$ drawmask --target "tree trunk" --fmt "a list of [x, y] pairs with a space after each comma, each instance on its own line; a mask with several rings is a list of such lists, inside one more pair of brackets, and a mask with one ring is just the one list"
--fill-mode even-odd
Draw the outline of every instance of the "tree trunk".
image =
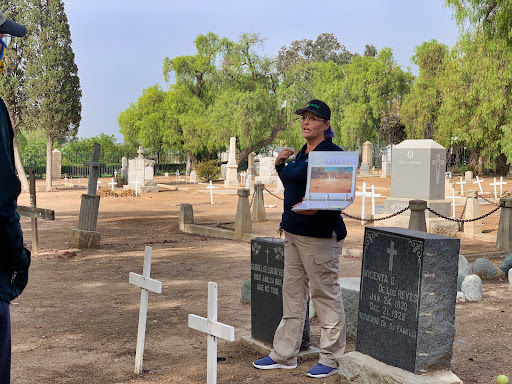
[[475, 175], [478, 174], [478, 167], [480, 155], [480, 151], [477, 149], [473, 149], [470, 153], [470, 163], [469, 161], [470, 167], [471, 167], [475, 174]]
[[16, 169], [21, 183], [22, 191], [24, 192], [28, 192], [29, 190], [29, 185], [25, 171], [22, 163], [20, 154], [19, 149], [17, 137], [17, 130], [12, 130], [14, 131], [13, 144], [14, 156]]
[[500, 176], [506, 176], [508, 172], [507, 159], [506, 155], [502, 154], [500, 154], [495, 160], [496, 174]]
[[190, 175], [190, 173], [193, 169], [195, 165], [196, 160], [196, 156], [193, 155], [190, 150], [187, 150], [186, 153], [186, 174]]
[[47, 154], [46, 169], [46, 191], [52, 191], [52, 156], [53, 142], [53, 138], [49, 136], [47, 138], [47, 146], [46, 150]]

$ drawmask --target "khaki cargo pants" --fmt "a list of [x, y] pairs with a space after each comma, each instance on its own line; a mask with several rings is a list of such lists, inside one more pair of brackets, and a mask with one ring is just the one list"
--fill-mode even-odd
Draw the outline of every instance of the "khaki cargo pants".
[[339, 357], [344, 354], [346, 342], [346, 332], [344, 311], [338, 279], [339, 275], [339, 258], [344, 240], [337, 242], [335, 234], [332, 238], [318, 238], [291, 234], [285, 231], [285, 260], [283, 290], [283, 316], [274, 336], [273, 347], [270, 356], [273, 360], [281, 364], [292, 365], [296, 364], [301, 342], [309, 292], [321, 326], [319, 363], [332, 367], [337, 368]]

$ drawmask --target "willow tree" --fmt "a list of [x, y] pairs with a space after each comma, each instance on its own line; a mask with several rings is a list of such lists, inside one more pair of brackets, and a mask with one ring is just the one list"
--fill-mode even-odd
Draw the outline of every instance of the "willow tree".
[[444, 74], [449, 51], [447, 46], [434, 40], [430, 40], [415, 48], [415, 54], [411, 59], [419, 68], [419, 74], [412, 85], [410, 93], [404, 98], [400, 113], [402, 122], [404, 123], [408, 133], [408, 137], [412, 139], [431, 139], [436, 137], [438, 122], [438, 116], [442, 101], [442, 96], [440, 87], [440, 83]]
[[30, 16], [34, 23], [27, 38], [28, 42], [27, 47], [29, 60], [27, 61], [25, 74], [26, 78], [24, 87], [27, 99], [27, 123], [31, 129], [41, 128], [45, 133], [47, 139], [46, 188], [49, 192], [52, 188], [52, 152], [54, 140], [60, 137], [69, 137], [76, 136], [81, 118], [81, 100], [82, 95], [74, 53], [72, 49], [70, 31], [67, 17], [62, 0], [29, 0], [31, 6], [29, 10]]

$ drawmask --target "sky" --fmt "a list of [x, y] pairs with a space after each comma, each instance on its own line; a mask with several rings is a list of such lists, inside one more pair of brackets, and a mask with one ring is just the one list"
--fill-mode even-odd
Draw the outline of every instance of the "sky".
[[82, 90], [82, 117], [78, 137], [92, 137], [101, 134], [114, 135], [119, 142], [124, 142], [116, 118], [141, 96], [143, 90], [156, 84], [167, 90], [162, 71], [164, 58], [195, 54], [194, 41], [197, 35], [211, 32], [236, 42], [243, 33], [256, 33], [267, 39], [260, 52], [265, 55], [275, 57], [280, 49], [295, 40], [314, 39], [322, 33], [333, 33], [350, 52], [363, 54], [366, 44], [373, 44], [379, 50], [386, 46], [393, 50], [395, 61], [405, 69], [409, 66], [416, 75], [417, 69], [410, 61], [416, 46], [433, 39], [452, 47], [458, 38], [458, 28], [452, 16], [452, 10], [444, 7], [444, 0], [328, 0], [320, 1], [290, 0], [230, 0], [190, 0], [186, 1], [166, 0], [63, 0], [70, 27], [73, 48]]

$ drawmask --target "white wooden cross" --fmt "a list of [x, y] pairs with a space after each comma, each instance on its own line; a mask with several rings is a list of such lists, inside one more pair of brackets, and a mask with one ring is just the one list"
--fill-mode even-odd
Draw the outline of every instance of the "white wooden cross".
[[114, 186], [116, 183], [115, 181], [114, 183], [114, 179], [112, 176], [111, 181], [111, 182], [107, 184], [112, 185], [112, 191], [114, 191]]
[[481, 183], [485, 180], [483, 179], [479, 179], [479, 178], [478, 174], [476, 177], [476, 181], [473, 182], [473, 184], [478, 184], [480, 191], [481, 195], [482, 194], [484, 193], [482, 188]]
[[[365, 212], [365, 198], [367, 197], [371, 197], [372, 199], [372, 215], [375, 215], [376, 210], [375, 209], [375, 197], [381, 197], [381, 195], [379, 194], [375, 194], [375, 190], [374, 185], [372, 185], [371, 190], [371, 192], [367, 192], [366, 189], [366, 182], [363, 182], [363, 188], [362, 192], [356, 192], [356, 196], [362, 196], [362, 217], [364, 220]], [[365, 221], [361, 221], [361, 225], [365, 225]]]
[[455, 183], [458, 184], [460, 184], [461, 190], [461, 196], [464, 196], [463, 184], [467, 183], [466, 182], [465, 180], [464, 182], [462, 176], [460, 176], [460, 182]]
[[500, 182], [497, 182], [495, 181], [496, 184], [499, 185], [500, 189], [500, 196], [501, 198], [503, 193], [503, 189], [502, 187], [508, 183], [504, 182], [503, 183], [503, 178], [502, 175], [500, 178]]
[[66, 174], [64, 178], [65, 183], [65, 187], [67, 187], [67, 179], [68, 181], [67, 176]]
[[138, 184], [142, 183], [138, 181], [138, 177], [135, 178], [137, 179], [133, 182], [131, 183], [135, 184], [135, 191], [137, 197], [138, 195]]
[[208, 282], [208, 305], [207, 318], [200, 317], [196, 315], [190, 314], [188, 316], [188, 326], [193, 329], [206, 333], [207, 333], [207, 384], [216, 384], [217, 380], [217, 337], [230, 341], [234, 341], [234, 328], [225, 324], [217, 322], [217, 284], [214, 282]]
[[116, 169], [114, 172], [114, 177], [117, 178], [117, 173], [118, 173]]
[[455, 191], [453, 187], [452, 188], [452, 196], [448, 196], [445, 198], [451, 198], [452, 200], [452, 218], [455, 218], [455, 199], [458, 198], [463, 198], [460, 196], [455, 196]]
[[499, 182], [496, 181], [496, 178], [494, 178], [494, 182], [489, 184], [494, 187], [494, 196], [496, 200], [497, 198], [497, 185], [500, 185], [501, 188], [501, 186]]
[[100, 184], [103, 182], [99, 180], [97, 182], [97, 192], [99, 189], [99, 184]]
[[169, 178], [169, 176], [168, 172], [165, 172], [165, 177], [168, 178]]
[[179, 170], [176, 170], [176, 174], [175, 172], [176, 178], [176, 183], [179, 184], [179, 177], [180, 175]]
[[212, 180], [210, 180], [210, 185], [205, 188], [210, 189], [211, 201], [212, 206], [213, 204], [213, 189], [218, 188], [217, 186], [213, 186], [212, 184]]
[[136, 274], [132, 272], [129, 273], [129, 283], [141, 287], [141, 296], [139, 317], [137, 341], [135, 361], [135, 368], [134, 372], [138, 374], [142, 374], [142, 368], [144, 348], [146, 324], [148, 301], [148, 291], [151, 291], [160, 294], [162, 290], [162, 282], [150, 278], [151, 262], [152, 248], [146, 245], [145, 249], [144, 260], [143, 275]]

